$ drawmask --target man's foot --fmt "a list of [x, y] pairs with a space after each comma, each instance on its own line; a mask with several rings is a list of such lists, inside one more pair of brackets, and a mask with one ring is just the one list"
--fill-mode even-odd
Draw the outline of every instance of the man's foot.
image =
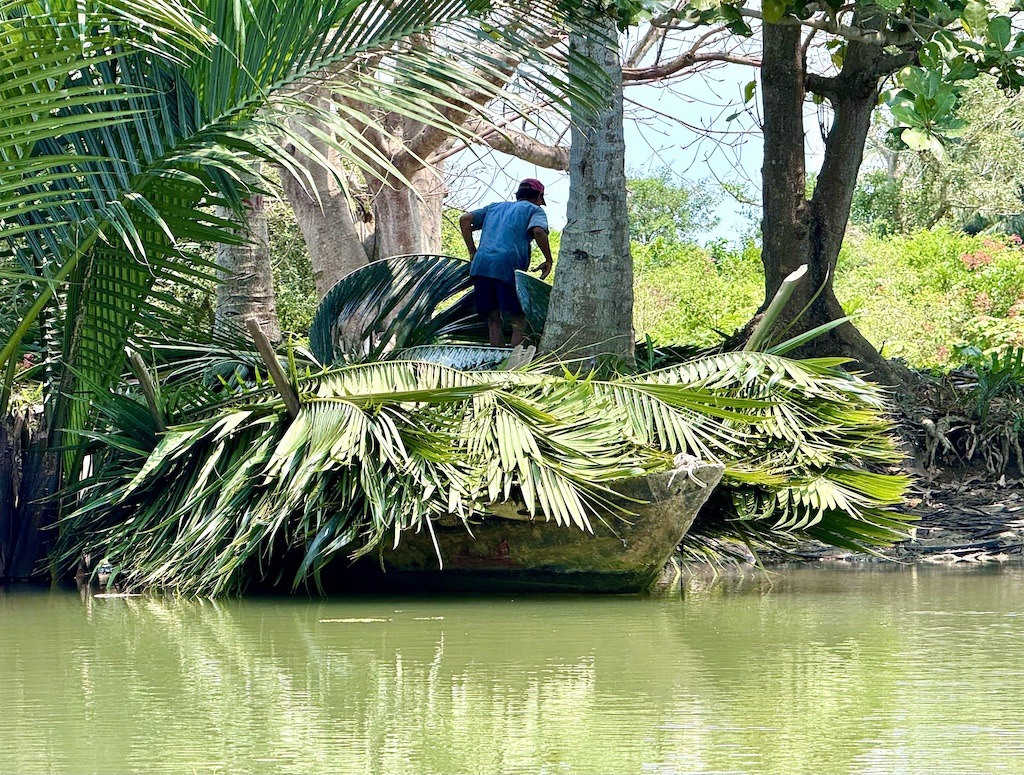
[[505, 365], [505, 370], [515, 370], [523, 367], [527, 365], [533, 360], [536, 350], [535, 346], [531, 345], [524, 348], [523, 345], [516, 345], [513, 349]]

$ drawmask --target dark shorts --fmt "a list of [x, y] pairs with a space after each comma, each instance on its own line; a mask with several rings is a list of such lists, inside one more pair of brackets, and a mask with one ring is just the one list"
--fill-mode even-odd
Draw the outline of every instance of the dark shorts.
[[495, 310], [500, 310], [513, 316], [520, 316], [524, 313], [519, 301], [515, 286], [497, 279], [481, 276], [472, 277], [476, 308], [479, 315], [485, 317]]

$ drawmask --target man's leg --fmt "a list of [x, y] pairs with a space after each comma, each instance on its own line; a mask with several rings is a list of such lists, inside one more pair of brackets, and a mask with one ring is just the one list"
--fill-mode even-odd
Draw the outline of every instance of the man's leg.
[[[500, 310], [492, 310], [487, 316], [487, 321], [490, 344], [495, 347], [505, 347], [505, 342], [503, 328], [502, 314]], [[513, 335], [513, 345], [515, 342], [515, 335]]]
[[512, 333], [511, 344], [513, 348], [520, 345], [525, 341], [525, 331], [527, 323], [525, 315], [515, 315], [511, 317]]
[[505, 347], [499, 288], [501, 283], [491, 278], [485, 277], [473, 277], [473, 282], [477, 313], [486, 321], [487, 325], [490, 344], [495, 347]]

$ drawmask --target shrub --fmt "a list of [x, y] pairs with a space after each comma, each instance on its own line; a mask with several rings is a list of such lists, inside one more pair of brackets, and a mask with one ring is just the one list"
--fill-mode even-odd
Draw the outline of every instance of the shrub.
[[635, 327], [639, 340], [648, 335], [660, 344], [690, 344], [708, 346], [716, 344], [748, 321], [763, 299], [763, 274], [759, 251], [752, 243], [737, 251], [717, 244], [709, 250], [692, 244], [667, 244], [655, 239], [650, 245], [633, 245], [635, 280]]
[[982, 351], [1016, 342], [1024, 324], [1016, 318], [1024, 306], [1024, 252], [1012, 238], [975, 237], [947, 229], [923, 231], [907, 236], [884, 238], [864, 235], [851, 228], [839, 260], [836, 281], [837, 295], [864, 335], [888, 357], [901, 357], [914, 367], [943, 369], [964, 363], [963, 347], [976, 346]]

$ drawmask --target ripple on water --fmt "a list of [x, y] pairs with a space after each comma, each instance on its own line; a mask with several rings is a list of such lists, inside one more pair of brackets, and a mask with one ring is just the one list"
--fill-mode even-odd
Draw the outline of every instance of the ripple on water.
[[780, 773], [1024, 773], [1024, 623], [1019, 571], [967, 574], [936, 569], [841, 571], [800, 569], [761, 583], [717, 584], [679, 600], [628, 598], [359, 598], [322, 601], [266, 599], [209, 603], [149, 599], [83, 599], [65, 592], [0, 592], [0, 705], [4, 710], [0, 772], [297, 773]]

